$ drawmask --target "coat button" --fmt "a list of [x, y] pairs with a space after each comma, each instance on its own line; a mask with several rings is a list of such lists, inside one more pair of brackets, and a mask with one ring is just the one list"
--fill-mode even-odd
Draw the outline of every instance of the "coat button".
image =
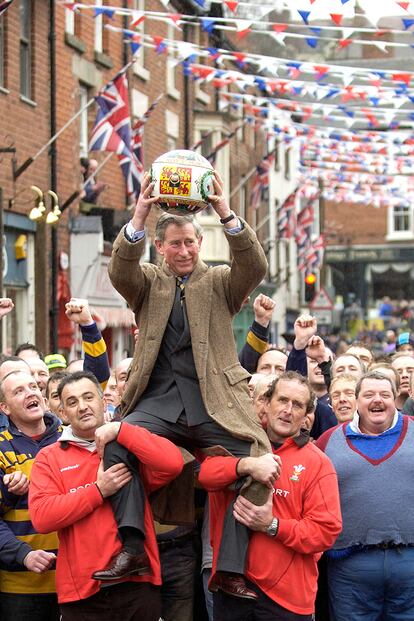
[[227, 405], [228, 408], [233, 408], [233, 404], [232, 402], [228, 402]]
[[213, 374], [216, 375], [218, 374], [218, 372], [216, 368], [213, 368], [212, 371]]

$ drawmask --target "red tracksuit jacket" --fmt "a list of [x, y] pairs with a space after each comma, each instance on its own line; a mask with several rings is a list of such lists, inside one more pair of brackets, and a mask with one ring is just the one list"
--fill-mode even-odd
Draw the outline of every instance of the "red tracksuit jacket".
[[[117, 535], [117, 527], [109, 500], [103, 499], [95, 483], [100, 460], [96, 451], [91, 452], [71, 442], [63, 451], [60, 441], [40, 451], [36, 458], [32, 470], [29, 497], [29, 509], [32, 521], [37, 531], [43, 533], [58, 530], [59, 544], [56, 572], [56, 585], [59, 603], [64, 603], [88, 598], [100, 589], [101, 583], [91, 578], [93, 572], [106, 566], [113, 555], [120, 551], [121, 543]], [[153, 434], [142, 428], [122, 423], [117, 440], [140, 459], [140, 473], [145, 489], [149, 493], [166, 484], [179, 475], [183, 467], [183, 460], [179, 449], [169, 441]], [[145, 527], [146, 533], [145, 548], [150, 560], [151, 574], [140, 577], [129, 577], [128, 581], [145, 581], [157, 585], [161, 584], [160, 565], [151, 509], [148, 501], [145, 507]]]
[[[276, 537], [271, 537], [262, 532], [251, 532], [245, 575], [253, 582], [270, 598], [283, 607], [297, 614], [306, 615], [313, 613], [317, 586], [317, 562], [322, 552], [331, 547], [342, 528], [337, 478], [333, 465], [325, 455], [311, 443], [299, 448], [291, 437], [276, 452], [282, 459], [282, 473], [276, 482], [273, 497], [273, 515], [279, 519], [279, 528]], [[228, 503], [234, 499], [234, 493], [225, 488], [237, 480], [236, 467], [239, 459], [231, 457], [209, 457], [202, 463], [199, 475], [199, 482], [210, 491], [210, 526], [213, 551], [213, 574], [220, 542], [223, 520]]]

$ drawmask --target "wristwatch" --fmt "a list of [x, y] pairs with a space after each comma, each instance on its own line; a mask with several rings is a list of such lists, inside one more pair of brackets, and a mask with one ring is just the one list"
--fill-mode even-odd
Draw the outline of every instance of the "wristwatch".
[[229, 222], [235, 218], [238, 217], [233, 213], [235, 212], [231, 212], [231, 214], [225, 218], [220, 219], [220, 223], [223, 224], [225, 224]]
[[274, 517], [273, 518], [270, 524], [267, 528], [265, 533], [271, 537], [275, 537], [277, 534], [279, 525], [279, 521], [278, 518]]

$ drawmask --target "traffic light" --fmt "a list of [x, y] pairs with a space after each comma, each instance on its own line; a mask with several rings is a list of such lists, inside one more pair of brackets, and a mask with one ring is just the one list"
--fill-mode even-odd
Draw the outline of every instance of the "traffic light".
[[314, 273], [308, 273], [305, 277], [304, 281], [305, 285], [304, 294], [304, 298], [306, 303], [310, 303], [314, 299], [316, 292], [316, 286], [317, 278]]

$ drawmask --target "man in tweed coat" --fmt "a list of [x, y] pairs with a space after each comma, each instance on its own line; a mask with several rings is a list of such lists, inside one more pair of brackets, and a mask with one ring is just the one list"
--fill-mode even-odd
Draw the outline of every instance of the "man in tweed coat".
[[[263, 504], [267, 496], [266, 485], [270, 487], [278, 473], [278, 462], [271, 453], [267, 437], [254, 415], [247, 387], [248, 373], [239, 365], [232, 328], [232, 320], [248, 296], [264, 277], [267, 266], [265, 255], [252, 229], [231, 212], [223, 195], [223, 184], [216, 172], [213, 181], [215, 194], [208, 198], [224, 226], [225, 234], [232, 253], [232, 266], [209, 267], [200, 260], [199, 255], [202, 239], [200, 226], [192, 218], [163, 215], [157, 223], [155, 245], [164, 260], [161, 267], [139, 262], [145, 246], [145, 223], [151, 207], [159, 198], [150, 196], [154, 186], [146, 174], [132, 220], [120, 233], [114, 244], [109, 270], [111, 281], [135, 313], [140, 332], [122, 405], [126, 422], [147, 427], [151, 431], [167, 437], [180, 446], [205, 449], [219, 445], [236, 456], [264, 456], [260, 468], [253, 466], [250, 475], [254, 480], [243, 493], [257, 504]], [[223, 540], [221, 569], [226, 592], [242, 597], [254, 597], [241, 578], [249, 534], [239, 532], [239, 526], [229, 513], [229, 530]], [[121, 458], [117, 447], [112, 454], [112, 441], [105, 450], [105, 467]], [[123, 569], [118, 568], [115, 558], [114, 565], [104, 570], [103, 576], [118, 578]], [[127, 504], [126, 489], [123, 487], [124, 500], [114, 499], [115, 514]], [[105, 438], [103, 429], [97, 443], [103, 445], [112, 438]], [[122, 523], [131, 526], [132, 515]]]

